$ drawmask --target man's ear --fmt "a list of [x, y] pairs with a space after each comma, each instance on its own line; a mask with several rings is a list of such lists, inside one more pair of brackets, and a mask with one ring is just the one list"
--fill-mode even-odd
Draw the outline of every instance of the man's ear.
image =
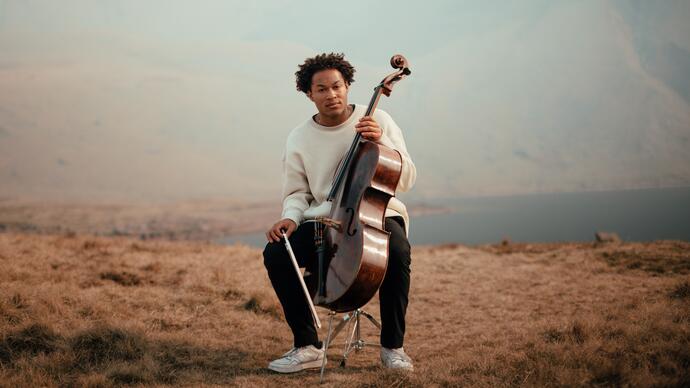
[[312, 101], [314, 101], [312, 97], [312, 95], [311, 90], [310, 90], [306, 92], [307, 97]]

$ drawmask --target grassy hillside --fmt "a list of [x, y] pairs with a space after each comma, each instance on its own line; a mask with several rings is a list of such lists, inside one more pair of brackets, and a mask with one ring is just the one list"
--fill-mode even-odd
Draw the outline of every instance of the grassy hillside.
[[[687, 385], [690, 360], [690, 244], [678, 242], [594, 246], [590, 244], [515, 244], [475, 247], [456, 245], [414, 248], [412, 289], [405, 348], [415, 361], [415, 373], [397, 374], [380, 369], [377, 349], [370, 348], [354, 355], [345, 370], [337, 367], [342, 337], [331, 354], [325, 386], [420, 386]], [[267, 372], [266, 363], [291, 347], [291, 337], [264, 270], [260, 250], [246, 247], [80, 235], [35, 235], [0, 232], [0, 386], [79, 386], [106, 387], [126, 384], [168, 386], [304, 386], [318, 383], [318, 373], [313, 371], [284, 376]], [[367, 324], [364, 336], [375, 341], [378, 336]], [[372, 301], [366, 309], [378, 316], [378, 301]]]

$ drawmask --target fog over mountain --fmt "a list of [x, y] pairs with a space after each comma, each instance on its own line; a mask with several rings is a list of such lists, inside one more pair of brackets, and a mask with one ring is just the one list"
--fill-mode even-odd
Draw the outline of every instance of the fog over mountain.
[[690, 3], [685, 1], [617, 1], [540, 1], [509, 5], [499, 2], [442, 2], [398, 7], [396, 2], [352, 5], [349, 11], [320, 2], [259, 4], [216, 2], [118, 1], [0, 1], [0, 196], [78, 199], [130, 199], [161, 200], [221, 196], [263, 200], [279, 198], [282, 147], [289, 130], [314, 113], [313, 104], [294, 89], [294, 71], [305, 58], [324, 51], [344, 52], [357, 69], [349, 101], [366, 104], [374, 85], [393, 70], [386, 64], [393, 53], [404, 53], [412, 65], [412, 75], [397, 85], [390, 99], [382, 98], [379, 107], [390, 112], [406, 134], [407, 146], [418, 167], [417, 188], [405, 197], [415, 200], [462, 195], [488, 195], [690, 185]]

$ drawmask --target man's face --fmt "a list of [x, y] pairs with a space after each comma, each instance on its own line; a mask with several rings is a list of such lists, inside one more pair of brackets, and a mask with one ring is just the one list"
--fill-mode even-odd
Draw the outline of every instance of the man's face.
[[327, 69], [315, 73], [312, 77], [312, 81], [311, 88], [307, 95], [315, 104], [320, 114], [330, 118], [335, 118], [344, 115], [346, 111], [348, 103], [347, 97], [349, 88], [342, 75], [338, 70], [332, 69]]

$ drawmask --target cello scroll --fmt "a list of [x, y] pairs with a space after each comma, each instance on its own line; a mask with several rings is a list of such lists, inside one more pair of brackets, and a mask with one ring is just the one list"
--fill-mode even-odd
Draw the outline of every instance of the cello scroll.
[[392, 67], [400, 70], [389, 75], [382, 81], [380, 85], [382, 93], [389, 97], [392, 90], [394, 84], [398, 81], [411, 74], [411, 70], [408, 68], [409, 64], [407, 60], [403, 55], [397, 54], [392, 57], [390, 61]]

